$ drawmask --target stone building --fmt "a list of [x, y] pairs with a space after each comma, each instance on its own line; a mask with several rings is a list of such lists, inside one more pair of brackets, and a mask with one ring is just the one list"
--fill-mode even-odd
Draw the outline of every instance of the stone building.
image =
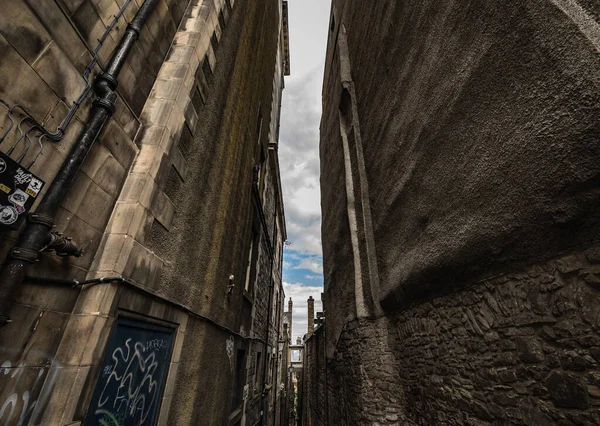
[[0, 20], [0, 152], [1, 225], [0, 262], [0, 423], [10, 425], [276, 425], [279, 379], [287, 375], [287, 360], [280, 361], [284, 296], [281, 279], [282, 249], [286, 234], [278, 162], [278, 128], [284, 76], [290, 73], [287, 25], [287, 2], [279, 0], [255, 2], [237, 0], [2, 0]]
[[365, 2], [333, 0], [324, 77], [320, 146], [326, 324], [306, 342], [308, 425], [473, 424], [518, 424], [541, 425], [600, 424], [600, 292], [600, 185], [600, 73], [600, 5], [589, 0], [486, 2], [437, 1]]

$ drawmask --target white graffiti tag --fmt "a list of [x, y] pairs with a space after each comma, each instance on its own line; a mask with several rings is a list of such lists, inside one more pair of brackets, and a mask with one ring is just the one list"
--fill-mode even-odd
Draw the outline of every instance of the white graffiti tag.
[[229, 359], [231, 372], [232, 371], [233, 373], [234, 365], [234, 359], [233, 361], [234, 353], [234, 346], [235, 344], [234, 339], [231, 335], [227, 341], [226, 339], [226, 351]]
[[[20, 426], [25, 424], [27, 418], [31, 415], [37, 404], [37, 399], [31, 401], [31, 394], [35, 395], [39, 392], [39, 388], [43, 382], [42, 378], [46, 372], [46, 368], [40, 368], [34, 383], [31, 389], [18, 391], [22, 375], [27, 371], [28, 367], [23, 364], [13, 367], [11, 361], [5, 361], [0, 366], [0, 382], [7, 384], [11, 381], [13, 385], [9, 395], [0, 407], [0, 418], [6, 425], [13, 424]], [[11, 422], [16, 420], [16, 424]], [[22, 404], [18, 403], [21, 399]]]
[[[158, 367], [155, 352], [146, 353], [146, 348], [152, 350], [154, 346], [138, 342], [132, 345], [131, 338], [125, 341], [124, 347], [120, 347], [114, 350], [111, 356], [113, 363], [109, 370], [106, 366], [103, 375], [110, 373], [99, 398], [95, 414], [104, 416], [102, 423], [107, 424], [113, 424], [106, 418], [125, 420], [130, 424], [144, 425], [150, 414], [158, 391], [158, 385], [154, 375]], [[117, 385], [117, 392], [110, 391]]]

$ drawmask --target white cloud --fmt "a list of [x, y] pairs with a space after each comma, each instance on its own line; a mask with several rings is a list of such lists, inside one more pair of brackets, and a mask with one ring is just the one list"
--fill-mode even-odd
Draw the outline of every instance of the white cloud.
[[304, 269], [309, 270], [315, 273], [322, 274], [323, 272], [323, 268], [322, 261], [321, 259], [317, 260], [308, 258], [305, 258], [297, 265], [292, 269]]
[[295, 343], [297, 337], [302, 337], [307, 333], [308, 321], [308, 306], [307, 301], [310, 295], [315, 299], [315, 317], [317, 312], [322, 311], [321, 293], [323, 292], [323, 286], [309, 286], [298, 283], [290, 283], [284, 282], [283, 285], [286, 297], [286, 311], [288, 306], [287, 301], [291, 296], [293, 303], [292, 326], [292, 342]]
[[322, 276], [318, 275], [305, 275], [305, 278], [308, 279], [313, 280], [322, 279]]
[[286, 87], [283, 93], [283, 99], [279, 153], [288, 240], [291, 244], [290, 248], [301, 253], [321, 255], [322, 251], [321, 240], [321, 219], [319, 175], [320, 171], [319, 154], [319, 125], [321, 113], [321, 105], [320, 98], [323, 64], [321, 63], [304, 75], [286, 80]]

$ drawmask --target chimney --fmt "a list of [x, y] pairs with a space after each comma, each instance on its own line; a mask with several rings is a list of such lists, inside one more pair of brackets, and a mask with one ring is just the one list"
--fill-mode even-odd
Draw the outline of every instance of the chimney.
[[314, 300], [312, 296], [311, 295], [307, 301], [308, 303], [308, 337], [312, 336], [312, 335], [314, 331]]
[[288, 313], [289, 329], [288, 334], [290, 338], [290, 340], [293, 339], [292, 328], [292, 312], [293, 304], [292, 299], [290, 296], [288, 303]]

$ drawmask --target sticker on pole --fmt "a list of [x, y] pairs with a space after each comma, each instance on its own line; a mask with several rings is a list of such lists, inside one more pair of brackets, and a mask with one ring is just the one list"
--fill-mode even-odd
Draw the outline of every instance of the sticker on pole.
[[44, 181], [39, 178], [5, 154], [0, 152], [0, 230], [16, 230], [22, 224], [44, 185]]

